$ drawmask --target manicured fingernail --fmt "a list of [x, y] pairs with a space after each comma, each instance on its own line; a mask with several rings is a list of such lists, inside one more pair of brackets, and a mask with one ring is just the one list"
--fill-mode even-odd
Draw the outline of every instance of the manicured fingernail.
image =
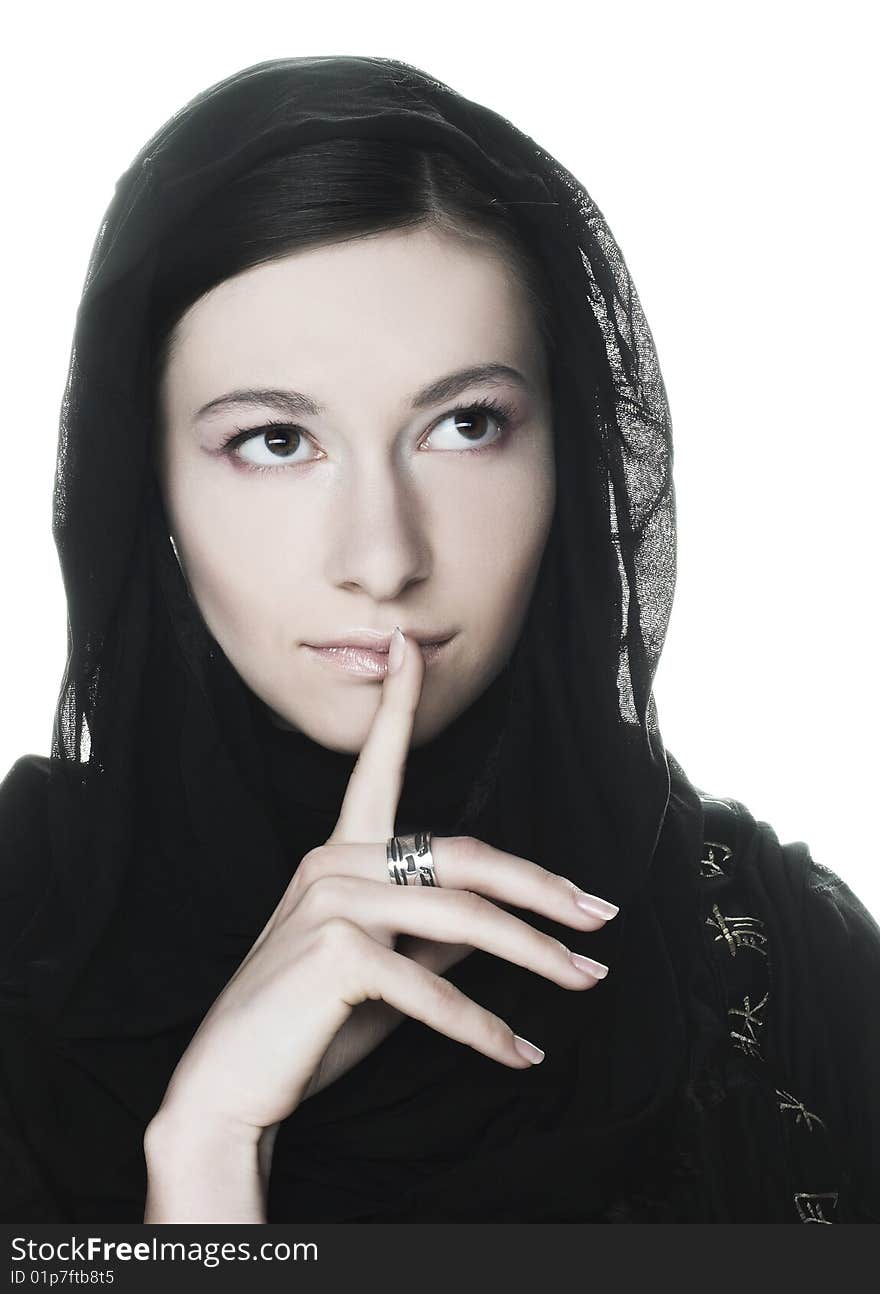
[[545, 1052], [527, 1040], [517, 1035], [514, 1035], [514, 1044], [518, 1052], [525, 1058], [534, 1064], [540, 1063], [544, 1058]]
[[596, 896], [583, 892], [578, 892], [575, 900], [578, 906], [586, 911], [603, 919], [608, 920], [616, 916], [619, 911], [619, 907], [609, 903]]
[[405, 648], [405, 638], [399, 626], [395, 626], [391, 636], [389, 647], [388, 674], [395, 674], [400, 668], [404, 660]]
[[577, 968], [587, 972], [598, 978], [604, 978], [608, 973], [609, 968], [604, 964], [586, 956], [572, 952], [569, 953], [571, 959]]

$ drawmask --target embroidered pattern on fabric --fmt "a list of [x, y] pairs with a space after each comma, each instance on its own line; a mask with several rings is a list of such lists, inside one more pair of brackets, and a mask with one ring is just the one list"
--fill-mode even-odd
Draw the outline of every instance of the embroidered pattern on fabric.
[[837, 1207], [838, 1199], [838, 1192], [828, 1192], [815, 1194], [795, 1193], [794, 1201], [802, 1222], [831, 1224], [832, 1220], [824, 1216], [822, 1201], [831, 1201], [826, 1207], [833, 1209]]
[[826, 1128], [824, 1121], [817, 1115], [807, 1110], [803, 1103], [789, 1093], [776, 1089], [777, 1096], [782, 1098], [778, 1103], [780, 1111], [789, 1110], [796, 1111], [794, 1124], [804, 1123], [808, 1131], [812, 1131], [812, 1122], [819, 1124], [822, 1128]]
[[757, 1016], [769, 999], [768, 991], [759, 1003], [752, 1007], [748, 993], [744, 997], [742, 1007], [729, 1009], [728, 1014], [734, 1016], [741, 1016], [743, 1020], [742, 1028], [748, 1032], [742, 1033], [735, 1029], [730, 1029], [730, 1036], [734, 1041], [734, 1046], [748, 1055], [763, 1060], [758, 1044], [758, 1038], [754, 1028], [763, 1029], [764, 1021]]
[[[768, 1082], [764, 1053], [765, 1010], [772, 994], [772, 963], [765, 921], [743, 912], [738, 891], [733, 846], [737, 838], [737, 804], [702, 796], [707, 832], [715, 839], [705, 840], [699, 875], [707, 883], [704, 894], [722, 897], [705, 900], [703, 923], [711, 954], [725, 992], [730, 1046], [745, 1057], [762, 1084]], [[808, 1183], [815, 1189], [792, 1191], [792, 1219], [804, 1223], [831, 1224], [840, 1206], [840, 1190], [818, 1189], [841, 1184], [828, 1128], [823, 1119], [787, 1089], [772, 1085], [789, 1167], [791, 1187]], [[737, 958], [737, 952], [744, 947], [758, 953], [759, 957]], [[730, 845], [716, 839], [726, 835]]]
[[723, 876], [727, 874], [724, 864], [730, 861], [733, 852], [729, 847], [719, 842], [709, 842], [704, 842], [705, 855], [700, 861], [700, 876], [704, 878], [711, 878], [717, 876]]
[[706, 924], [721, 931], [715, 938], [715, 943], [724, 938], [728, 946], [731, 956], [736, 956], [737, 947], [748, 947], [766, 957], [765, 947], [768, 937], [763, 933], [764, 924], [760, 919], [745, 915], [722, 915], [717, 904], [712, 904], [712, 915], [706, 919]]

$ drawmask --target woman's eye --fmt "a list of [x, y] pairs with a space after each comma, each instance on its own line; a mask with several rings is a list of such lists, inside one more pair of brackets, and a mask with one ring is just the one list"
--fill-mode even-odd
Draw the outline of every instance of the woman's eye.
[[226, 443], [226, 448], [237, 457], [243, 460], [247, 466], [256, 470], [274, 470], [278, 466], [311, 461], [299, 451], [309, 446], [309, 441], [299, 429], [291, 425], [271, 423], [251, 431], [237, 433]]
[[[442, 419], [431, 432], [428, 440], [432, 442], [431, 448], [459, 450], [469, 443], [479, 448], [487, 447], [500, 439], [509, 421], [509, 416], [501, 407], [485, 404], [456, 410]], [[435, 440], [444, 424], [449, 424], [451, 431], [446, 434], [446, 443], [436, 444]], [[491, 422], [495, 424], [497, 430], [495, 436], [487, 437], [487, 430]]]

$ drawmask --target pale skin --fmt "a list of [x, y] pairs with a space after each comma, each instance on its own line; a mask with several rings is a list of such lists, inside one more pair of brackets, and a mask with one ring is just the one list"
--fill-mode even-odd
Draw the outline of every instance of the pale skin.
[[[456, 630], [443, 662], [429, 670], [413, 730], [414, 747], [445, 729], [495, 678], [514, 648], [529, 601], [555, 507], [552, 400], [530, 303], [507, 265], [480, 245], [419, 229], [305, 251], [237, 275], [195, 303], [176, 329], [176, 345], [159, 388], [164, 425], [160, 477], [169, 523], [190, 588], [211, 632], [241, 677], [281, 726], [293, 726], [329, 749], [357, 754], [378, 707], [379, 687], [333, 674], [300, 646], [352, 627]], [[258, 403], [196, 416], [201, 407], [230, 392], [274, 387], [306, 394], [325, 409], [322, 414], [289, 413]], [[411, 397], [436, 380], [483, 363], [503, 364], [523, 376], [474, 383], [415, 409]], [[457, 428], [453, 414], [478, 398], [504, 401], [514, 416], [505, 436], [486, 411]], [[221, 446], [234, 431], [263, 431], [270, 419], [283, 423], [232, 451]]]
[[[305, 252], [240, 275], [204, 298], [184, 318], [163, 382], [164, 437], [160, 479], [183, 570], [210, 629], [274, 722], [358, 757], [332, 834], [302, 859], [274, 912], [204, 1018], [176, 1068], [144, 1140], [149, 1182], [144, 1222], [263, 1222], [276, 1128], [300, 1103], [350, 1070], [408, 1016], [508, 1067], [526, 1069], [543, 1054], [442, 976], [477, 947], [577, 991], [593, 988], [607, 971], [506, 910], [534, 911], [585, 932], [599, 929], [616, 910], [534, 863], [470, 837], [433, 837], [437, 888], [395, 886], [388, 881], [384, 842], [393, 834], [408, 752], [449, 724], [497, 676], [519, 635], [552, 516], [554, 497], [551, 408], [540, 351], [526, 300], [509, 267], [482, 247], [424, 229]], [[325, 407], [321, 416], [283, 418], [291, 437], [292, 466], [273, 456], [259, 435], [242, 448], [271, 472], [248, 473], [216, 450], [235, 428], [260, 428], [280, 414], [262, 407], [240, 408], [193, 422], [194, 411], [225, 392], [248, 387], [295, 388]], [[416, 639], [399, 640], [382, 679], [348, 676], [310, 658], [301, 645], [357, 625], [386, 631], [404, 625], [456, 630], [445, 658], [428, 666]], [[453, 412], [502, 387], [476, 384], [449, 398], [414, 410], [407, 395], [454, 371], [491, 361], [522, 372], [524, 383], [503, 379], [505, 400], [515, 409], [509, 437], [499, 438], [491, 417], [463, 422], [470, 438], [457, 429]], [[493, 442], [483, 453], [467, 446]]]

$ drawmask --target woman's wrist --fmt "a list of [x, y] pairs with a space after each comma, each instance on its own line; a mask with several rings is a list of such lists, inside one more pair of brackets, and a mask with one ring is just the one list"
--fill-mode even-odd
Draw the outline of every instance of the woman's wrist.
[[250, 1222], [263, 1224], [266, 1220], [266, 1200], [268, 1176], [261, 1171], [260, 1152], [261, 1129], [235, 1128], [206, 1121], [194, 1115], [186, 1117], [179, 1111], [160, 1110], [145, 1131], [144, 1148], [148, 1181], [144, 1223], [216, 1222], [221, 1223]]

